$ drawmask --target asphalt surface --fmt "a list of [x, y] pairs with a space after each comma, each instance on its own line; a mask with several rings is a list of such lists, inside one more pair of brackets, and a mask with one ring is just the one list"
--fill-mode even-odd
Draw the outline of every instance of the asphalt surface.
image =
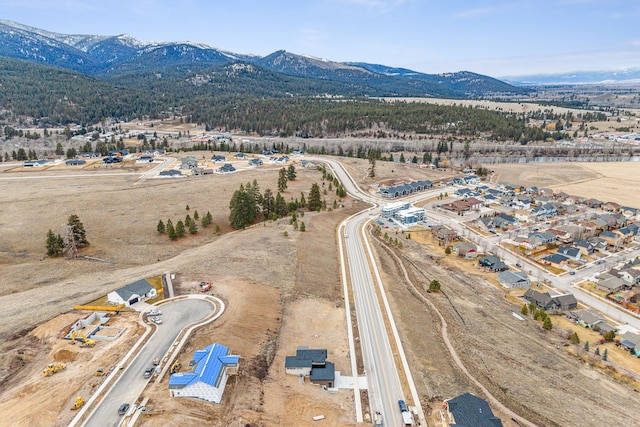
[[163, 312], [160, 317], [163, 322], [151, 336], [147, 342], [124, 370], [122, 374], [108, 390], [97, 408], [89, 416], [83, 425], [87, 427], [99, 427], [118, 426], [124, 417], [118, 414], [118, 408], [124, 403], [130, 403], [130, 411], [134, 411], [134, 402], [150, 380], [142, 377], [146, 368], [153, 367], [152, 362], [154, 358], [162, 358], [172, 345], [182, 329], [207, 317], [214, 309], [211, 302], [201, 299], [184, 299], [164, 304], [158, 308]]

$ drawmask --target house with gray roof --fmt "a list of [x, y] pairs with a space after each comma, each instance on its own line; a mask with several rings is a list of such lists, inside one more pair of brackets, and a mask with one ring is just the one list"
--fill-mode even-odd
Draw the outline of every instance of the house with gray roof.
[[548, 292], [542, 293], [532, 289], [528, 289], [523, 296], [524, 299], [529, 302], [535, 302], [537, 307], [545, 309], [547, 311], [559, 311], [573, 309], [577, 308], [578, 302], [574, 295], [570, 293], [557, 295], [552, 295]]
[[504, 287], [508, 289], [518, 288], [529, 289], [531, 282], [529, 278], [525, 272], [519, 271], [513, 272], [508, 270], [499, 274], [497, 277], [498, 282]]
[[156, 290], [146, 279], [142, 279], [129, 284], [108, 294], [107, 296], [109, 304], [119, 305], [124, 303], [127, 307], [140, 301], [156, 297], [157, 295]]
[[600, 275], [596, 285], [598, 289], [605, 291], [608, 293], [615, 293], [620, 291], [625, 288], [628, 284], [621, 278], [616, 276], [610, 275], [603, 277], [605, 275]]
[[220, 343], [214, 343], [202, 349], [196, 351], [190, 365], [194, 368], [189, 372], [172, 374], [169, 381], [169, 390], [171, 397], [192, 397], [218, 404], [220, 404], [229, 374], [236, 374], [240, 357], [231, 353], [230, 349]]
[[541, 259], [542, 263], [544, 264], [556, 266], [562, 266], [566, 265], [569, 259], [563, 255], [557, 253], [553, 253], [546, 256]]
[[453, 398], [445, 401], [444, 404], [447, 410], [446, 416], [448, 425], [452, 427], [503, 427], [502, 421], [494, 415], [488, 403], [482, 399], [469, 393], [465, 393]]
[[591, 309], [583, 309], [574, 311], [573, 313], [576, 318], [577, 323], [583, 326], [591, 329], [595, 326], [600, 323], [605, 322], [604, 317], [597, 312]]
[[333, 363], [327, 361], [327, 349], [310, 349], [305, 346], [300, 346], [296, 351], [296, 356], [285, 356], [285, 373], [292, 375], [305, 376], [309, 376], [312, 383], [326, 386], [330, 388], [334, 387], [335, 377], [335, 368]]

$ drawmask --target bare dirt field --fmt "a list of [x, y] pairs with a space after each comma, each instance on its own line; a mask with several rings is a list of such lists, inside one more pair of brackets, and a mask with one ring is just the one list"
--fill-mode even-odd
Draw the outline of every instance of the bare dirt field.
[[535, 185], [541, 188], [549, 187], [558, 193], [562, 191], [568, 194], [598, 199], [605, 202], [613, 201], [626, 206], [640, 207], [640, 199], [636, 193], [630, 189], [638, 188], [640, 184], [640, 163], [634, 162], [571, 163], [557, 163], [510, 165], [491, 165], [496, 174], [493, 182], [505, 182], [520, 185]]
[[[180, 357], [184, 367], [195, 350], [217, 340], [241, 356], [240, 376], [231, 379], [220, 407], [191, 399], [170, 399], [165, 380], [146, 389], [148, 413], [140, 418], [137, 425], [314, 425], [311, 416], [325, 414], [325, 425], [354, 425], [353, 393], [345, 390], [332, 394], [284, 373], [284, 356], [293, 354], [298, 345], [329, 348], [329, 358], [344, 375], [350, 374], [335, 228], [340, 221], [363, 206], [348, 199], [332, 212], [305, 213], [306, 232], [295, 231], [287, 219], [259, 224], [242, 231], [231, 231], [228, 225], [228, 200], [241, 183], [257, 180], [261, 190], [276, 189], [278, 168], [265, 168], [233, 174], [142, 182], [125, 167], [110, 176], [52, 178], [53, 172], [0, 173], [0, 186], [6, 201], [0, 207], [0, 221], [6, 230], [0, 248], [0, 267], [4, 278], [0, 291], [0, 335], [3, 339], [0, 360], [0, 409], [14, 416], [16, 426], [64, 425], [76, 395], [90, 396], [94, 369], [110, 367], [140, 333], [134, 313], [112, 318], [113, 323], [126, 322], [128, 335], [111, 346], [99, 342], [94, 349], [75, 347], [60, 338], [79, 314], [68, 312], [73, 304], [86, 303], [138, 278], [156, 276], [168, 271], [177, 273], [177, 292], [191, 292], [202, 279], [214, 281], [213, 292], [227, 302], [227, 312], [218, 320], [194, 333]], [[634, 419], [618, 409], [622, 400], [627, 408], [639, 405], [640, 399], [632, 386], [622, 380], [612, 380], [605, 369], [586, 365], [563, 349], [563, 329], [546, 333], [530, 318], [520, 322], [511, 313], [520, 309], [479, 272], [462, 275], [446, 261], [441, 249], [408, 240], [399, 253], [419, 288], [435, 277], [442, 282], [444, 293], [424, 294], [448, 321], [450, 338], [469, 371], [506, 406], [541, 426], [574, 426], [633, 425]], [[437, 316], [400, 277], [396, 262], [380, 244], [376, 249], [385, 274], [385, 282], [423, 405], [437, 415], [443, 399], [468, 391], [483, 395], [452, 362], [443, 341]], [[44, 243], [47, 230], [60, 230], [71, 213], [80, 216], [92, 246], [81, 252], [110, 262], [45, 258]], [[451, 175], [410, 165], [378, 161], [376, 179], [367, 177], [367, 160], [345, 159], [346, 166], [363, 189], [373, 192], [376, 186], [420, 179], [438, 180]], [[182, 219], [195, 211], [213, 214], [213, 226], [173, 243], [156, 231], [157, 220]], [[298, 178], [290, 183], [284, 198], [295, 199], [321, 179], [320, 171], [297, 168]], [[569, 185], [558, 164], [539, 174], [550, 177], [548, 186]], [[607, 172], [580, 167], [569, 178], [573, 180], [603, 179]], [[41, 373], [46, 364], [59, 359], [67, 361], [67, 369], [44, 379]], [[512, 178], [501, 175], [500, 181], [526, 180], [514, 170]], [[33, 398], [45, 387], [48, 391], [35, 407]], [[333, 205], [333, 191], [326, 191], [327, 205]], [[507, 426], [516, 425], [497, 410]]]

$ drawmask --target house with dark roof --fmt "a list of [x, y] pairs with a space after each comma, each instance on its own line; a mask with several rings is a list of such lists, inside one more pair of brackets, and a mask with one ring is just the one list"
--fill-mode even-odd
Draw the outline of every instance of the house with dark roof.
[[296, 356], [285, 356], [285, 372], [292, 375], [309, 376], [310, 382], [314, 384], [322, 385], [330, 388], [334, 387], [335, 381], [335, 365], [327, 360], [327, 349], [310, 349], [301, 345], [296, 351]]
[[214, 155], [211, 157], [211, 161], [214, 163], [222, 163], [227, 161], [227, 159], [225, 156], [221, 155]]
[[86, 164], [86, 160], [80, 159], [71, 159], [66, 161], [65, 160], [65, 165], [68, 166], [77, 166], [84, 165]]
[[523, 296], [524, 299], [529, 302], [535, 302], [538, 308], [542, 308], [548, 311], [557, 311], [573, 309], [577, 308], [578, 302], [574, 295], [570, 293], [557, 295], [552, 295], [548, 292], [542, 293], [532, 289], [528, 289]]
[[192, 397], [218, 404], [220, 403], [229, 376], [237, 373], [239, 356], [231, 354], [230, 348], [218, 343], [214, 343], [202, 349], [196, 351], [190, 365], [194, 368], [189, 372], [172, 374], [169, 381], [169, 390], [171, 397]]
[[484, 257], [480, 258], [479, 263], [480, 266], [485, 268], [494, 272], [504, 271], [508, 269], [507, 265], [496, 256], [494, 255], [489, 255]]
[[262, 159], [257, 158], [253, 158], [248, 161], [249, 166], [262, 166], [263, 164], [263, 163]]
[[561, 246], [557, 249], [557, 253], [573, 261], [577, 261], [581, 258], [582, 254], [582, 252], [579, 248], [566, 245], [568, 246]]
[[242, 160], [247, 158], [248, 157], [245, 153], [239, 152], [238, 151], [233, 157], [238, 160]]
[[464, 393], [454, 398], [444, 401], [447, 411], [446, 417], [448, 425], [452, 427], [503, 427], [502, 421], [494, 415], [488, 403], [482, 399], [469, 393]]
[[160, 177], [181, 177], [183, 176], [181, 172], [181, 171], [173, 169], [169, 170], [161, 171], [159, 174]]
[[548, 265], [558, 266], [558, 267], [566, 265], [569, 259], [563, 255], [558, 253], [553, 253], [555, 254], [550, 254], [546, 256], [541, 259], [542, 263]]
[[223, 173], [228, 173], [236, 171], [236, 169], [232, 164], [228, 163], [226, 164], [225, 164], [219, 168], [218, 167], [218, 172]]
[[127, 307], [139, 301], [156, 297], [157, 295], [156, 290], [146, 279], [142, 279], [125, 286], [112, 292], [108, 293], [107, 297], [110, 304], [118, 305], [124, 303]]

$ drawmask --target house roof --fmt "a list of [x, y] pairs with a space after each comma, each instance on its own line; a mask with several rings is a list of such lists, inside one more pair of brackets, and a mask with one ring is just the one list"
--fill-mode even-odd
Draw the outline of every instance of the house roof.
[[335, 381], [335, 368], [333, 362], [326, 362], [324, 366], [318, 367], [314, 367], [311, 371], [309, 378], [311, 382], [318, 381]]
[[465, 393], [447, 401], [448, 409], [454, 416], [455, 420], [455, 424], [451, 424], [452, 427], [500, 427], [503, 425], [501, 420], [494, 415], [488, 403], [484, 400], [469, 393]]
[[527, 274], [523, 272], [513, 272], [508, 270], [499, 274], [497, 278], [499, 282], [513, 284], [528, 280]]
[[137, 281], [129, 284], [115, 291], [123, 300], [127, 301], [134, 295], [144, 295], [148, 293], [153, 288], [149, 282], [145, 279], [141, 279]]
[[300, 359], [306, 359], [310, 360], [315, 364], [321, 364], [326, 362], [327, 354], [327, 349], [316, 349], [298, 348], [296, 352], [296, 357]]
[[285, 359], [285, 368], [311, 368], [312, 364], [312, 360], [310, 359], [303, 359], [299, 358], [296, 356], [286, 356]]
[[195, 352], [192, 360], [197, 363], [193, 372], [172, 374], [169, 383], [169, 388], [181, 388], [198, 382], [202, 382], [212, 386], [217, 387], [224, 371], [224, 367], [237, 365], [239, 356], [230, 355], [230, 350], [225, 346], [219, 343], [215, 343]]
[[581, 253], [580, 249], [575, 247], [569, 246], [562, 246], [558, 248], [557, 253], [565, 256], [574, 258], [580, 255]]
[[574, 313], [575, 316], [582, 321], [587, 324], [592, 324], [596, 323], [600, 321], [604, 321], [604, 318], [598, 313], [592, 310], [588, 309], [581, 310], [576, 310]]
[[555, 264], [559, 264], [566, 261], [567, 257], [563, 255], [558, 253], [554, 253], [546, 256], [542, 258], [544, 260]]

